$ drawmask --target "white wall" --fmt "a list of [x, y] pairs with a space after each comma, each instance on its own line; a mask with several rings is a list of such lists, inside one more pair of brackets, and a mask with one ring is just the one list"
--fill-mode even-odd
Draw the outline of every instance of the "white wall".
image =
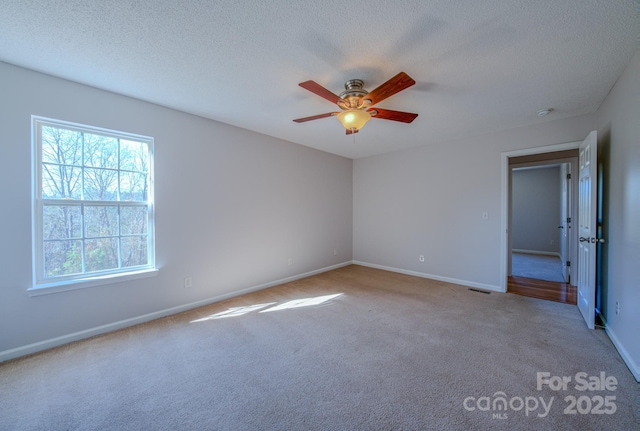
[[[603, 236], [607, 241], [603, 247], [603, 312], [607, 322], [607, 331], [636, 377], [640, 382], [640, 170], [640, 52], [637, 53], [597, 112], [599, 156], [603, 168], [604, 178], [604, 209], [603, 213], [604, 229]], [[615, 301], [620, 303], [620, 315], [615, 314]]]
[[[501, 290], [500, 270], [501, 152], [583, 140], [594, 126], [593, 116], [587, 115], [564, 120], [550, 121], [475, 138], [435, 144], [427, 144], [423, 147], [354, 161], [354, 260], [368, 264], [494, 290]], [[426, 255], [424, 264], [418, 261], [419, 254]], [[488, 212], [488, 219], [483, 219], [483, 212]]]
[[[140, 101], [0, 63], [0, 194], [2, 198], [0, 254], [0, 360], [69, 340], [71, 334], [204, 300], [219, 297], [332, 266], [352, 260], [352, 160]], [[31, 149], [30, 118], [32, 114], [155, 137], [156, 254], [159, 272], [156, 277], [34, 297], [27, 295], [31, 280]], [[193, 287], [185, 290], [182, 279], [192, 277]]]
[[560, 254], [560, 231], [557, 226], [559, 225], [561, 216], [561, 197], [560, 166], [551, 166], [514, 170], [512, 174], [512, 246], [514, 250], [541, 252], [551, 254]]

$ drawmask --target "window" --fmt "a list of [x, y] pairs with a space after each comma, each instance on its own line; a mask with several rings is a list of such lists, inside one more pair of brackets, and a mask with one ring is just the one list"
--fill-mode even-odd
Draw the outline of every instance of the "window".
[[120, 280], [120, 276], [142, 274], [154, 270], [153, 159], [153, 138], [145, 137], [37, 117], [33, 117], [34, 157], [34, 202], [33, 206], [34, 252], [34, 286], [29, 290], [63, 286], [62, 290]]

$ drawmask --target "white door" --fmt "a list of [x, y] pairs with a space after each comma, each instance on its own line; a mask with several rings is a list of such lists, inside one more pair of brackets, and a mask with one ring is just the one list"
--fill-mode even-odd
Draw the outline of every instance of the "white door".
[[594, 330], [595, 316], [596, 252], [596, 237], [597, 227], [596, 223], [597, 207], [597, 136], [596, 131], [592, 131], [579, 147], [579, 175], [578, 198], [578, 238], [579, 236], [577, 271], [578, 307], [589, 328]]

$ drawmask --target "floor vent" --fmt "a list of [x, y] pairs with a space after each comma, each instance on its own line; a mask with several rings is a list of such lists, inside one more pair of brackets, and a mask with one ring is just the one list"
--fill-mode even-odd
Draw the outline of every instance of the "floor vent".
[[489, 294], [492, 292], [483, 290], [473, 288], [469, 288], [470, 292], [471, 291], [480, 293]]

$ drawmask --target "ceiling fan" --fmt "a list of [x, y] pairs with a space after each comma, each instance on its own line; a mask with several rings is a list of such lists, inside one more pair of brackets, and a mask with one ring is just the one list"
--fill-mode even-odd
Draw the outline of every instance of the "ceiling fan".
[[340, 108], [342, 112], [331, 112], [292, 120], [298, 123], [334, 116], [338, 119], [345, 128], [347, 135], [357, 133], [366, 123], [369, 119], [374, 118], [410, 123], [416, 118], [418, 114], [379, 108], [373, 108], [373, 106], [385, 99], [415, 84], [415, 81], [404, 72], [401, 72], [370, 92], [363, 89], [364, 83], [361, 79], [348, 80], [344, 85], [345, 89], [339, 96], [335, 94], [313, 81], [306, 81], [299, 84], [303, 88], [335, 104]]

